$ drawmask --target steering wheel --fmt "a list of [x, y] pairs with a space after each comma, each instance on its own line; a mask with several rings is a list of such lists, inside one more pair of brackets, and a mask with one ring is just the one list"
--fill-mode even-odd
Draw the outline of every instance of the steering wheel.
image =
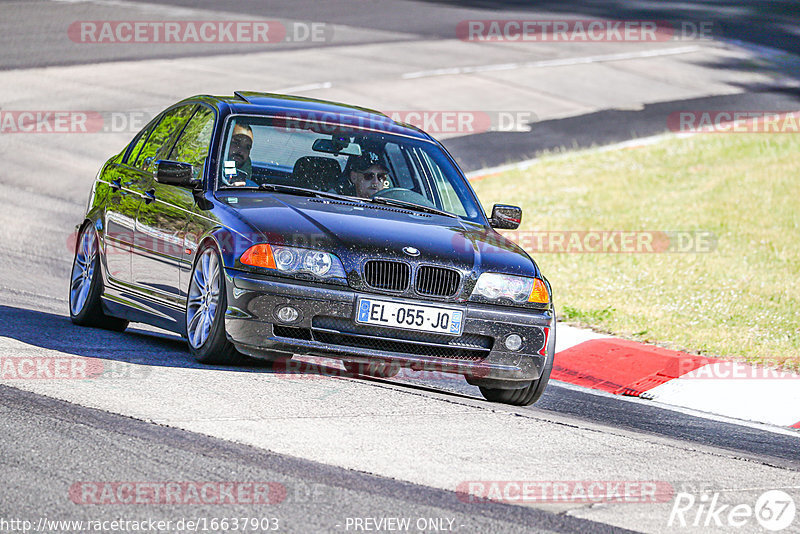
[[373, 197], [385, 197], [391, 199], [408, 202], [427, 207], [435, 208], [434, 204], [424, 196], [412, 190], [401, 187], [393, 187], [381, 190], [375, 193]]
[[399, 192], [405, 192], [405, 191], [413, 193], [410, 189], [399, 187], [392, 187], [383, 189], [375, 193], [373, 196], [385, 196], [389, 198], [394, 198], [394, 193]]

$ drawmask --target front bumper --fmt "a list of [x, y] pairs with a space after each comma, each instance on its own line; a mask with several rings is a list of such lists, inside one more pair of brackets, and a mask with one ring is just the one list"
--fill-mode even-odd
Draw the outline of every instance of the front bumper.
[[[361, 363], [379, 361], [419, 370], [463, 374], [471, 384], [512, 388], [525, 386], [528, 382], [539, 378], [547, 358], [553, 358], [554, 344], [550, 338], [554, 319], [552, 312], [527, 309], [513, 309], [485, 304], [399, 299], [410, 304], [448, 306], [464, 310], [463, 334], [459, 337], [402, 330], [357, 324], [353, 319], [358, 295], [387, 300], [399, 300], [389, 295], [357, 292], [349, 287], [275, 278], [226, 268], [227, 307], [225, 325], [227, 335], [239, 351], [254, 357], [273, 358], [277, 355], [305, 354]], [[300, 312], [300, 317], [291, 323], [281, 323], [275, 315], [278, 309], [288, 304]], [[508, 351], [502, 342], [512, 333], [520, 335], [524, 342], [518, 351]]]

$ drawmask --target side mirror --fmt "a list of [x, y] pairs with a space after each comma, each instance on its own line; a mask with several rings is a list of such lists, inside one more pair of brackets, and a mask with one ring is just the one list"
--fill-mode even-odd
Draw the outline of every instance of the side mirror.
[[187, 163], [167, 160], [157, 160], [154, 174], [156, 181], [163, 184], [189, 188], [195, 188], [200, 184], [199, 180], [194, 179], [193, 166]]
[[519, 207], [509, 205], [495, 204], [492, 210], [492, 215], [490, 221], [491, 228], [502, 229], [517, 229], [521, 223], [522, 217], [522, 209]]

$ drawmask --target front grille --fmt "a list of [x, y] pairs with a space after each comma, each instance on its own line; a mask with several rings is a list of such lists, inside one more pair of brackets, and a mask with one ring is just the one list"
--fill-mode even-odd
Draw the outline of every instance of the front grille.
[[416, 276], [415, 287], [416, 292], [421, 295], [431, 296], [446, 297], [452, 296], [457, 292], [460, 282], [461, 277], [459, 272], [453, 269], [431, 266], [421, 266], [418, 271]]
[[306, 328], [291, 327], [280, 325], [273, 325], [273, 329], [274, 335], [294, 339], [298, 339], [306, 341], [311, 341], [312, 339], [310, 330]]
[[364, 280], [367, 285], [372, 288], [381, 290], [398, 291], [404, 291], [408, 288], [410, 276], [410, 269], [409, 265], [401, 262], [381, 260], [368, 260], [364, 266]]
[[377, 350], [384, 352], [428, 356], [438, 358], [477, 362], [482, 360], [488, 355], [488, 351], [440, 346], [431, 346], [412, 344], [407, 342], [385, 339], [365, 337], [349, 334], [321, 332], [314, 332], [315, 339], [321, 342], [336, 345]]
[[274, 335], [301, 340], [312, 340], [328, 344], [356, 348], [361, 348], [408, 355], [419, 355], [445, 359], [480, 362], [488, 356], [494, 343], [494, 339], [484, 335], [466, 333], [456, 337], [430, 333], [398, 330], [372, 326], [355, 324], [348, 320], [335, 317], [317, 316], [312, 319], [312, 329], [274, 326]]

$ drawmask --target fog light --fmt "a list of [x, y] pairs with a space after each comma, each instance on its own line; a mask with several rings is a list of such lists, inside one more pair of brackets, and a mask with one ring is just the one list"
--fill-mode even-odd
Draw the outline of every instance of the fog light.
[[284, 306], [279, 309], [276, 315], [278, 319], [282, 322], [289, 323], [295, 321], [299, 316], [299, 312], [294, 308], [290, 306]]
[[516, 351], [520, 349], [522, 345], [522, 339], [519, 335], [515, 334], [511, 334], [506, 338], [504, 343], [506, 348], [511, 351]]

